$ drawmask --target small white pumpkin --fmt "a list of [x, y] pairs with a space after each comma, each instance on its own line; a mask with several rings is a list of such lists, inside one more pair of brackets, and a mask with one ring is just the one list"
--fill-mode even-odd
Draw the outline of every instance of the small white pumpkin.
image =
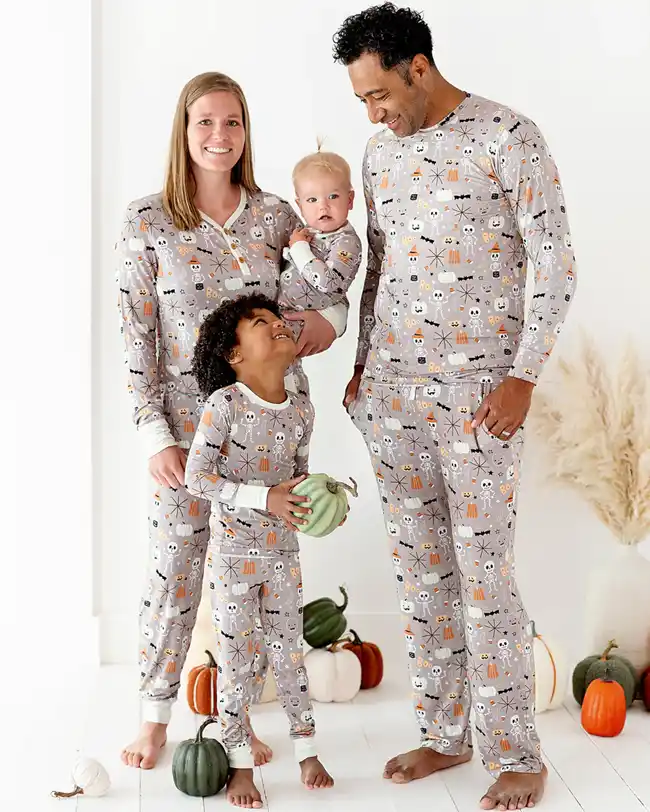
[[345, 649], [338, 649], [339, 642], [335, 642], [330, 648], [311, 649], [304, 658], [304, 663], [308, 678], [310, 695], [317, 702], [344, 702], [352, 700], [360, 690], [362, 674], [361, 662], [352, 651]]
[[75, 764], [72, 771], [72, 780], [74, 784], [74, 791], [68, 792], [52, 791], [51, 796], [58, 798], [66, 798], [81, 795], [98, 797], [106, 794], [110, 787], [110, 779], [104, 767], [97, 761], [93, 759], [84, 757], [80, 757]]
[[535, 699], [536, 713], [541, 713], [561, 707], [566, 697], [569, 674], [565, 659], [556, 645], [536, 632], [535, 625], [531, 620], [533, 639], [533, 654], [535, 666]]

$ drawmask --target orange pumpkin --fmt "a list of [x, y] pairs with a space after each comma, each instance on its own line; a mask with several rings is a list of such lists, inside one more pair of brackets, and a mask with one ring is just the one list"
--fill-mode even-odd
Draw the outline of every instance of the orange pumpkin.
[[581, 724], [588, 733], [603, 737], [613, 737], [620, 734], [625, 725], [627, 704], [624, 689], [619, 683], [607, 678], [603, 679], [598, 678], [592, 681], [588, 687], [583, 701], [581, 715]]
[[380, 649], [376, 644], [362, 641], [354, 630], [350, 629], [352, 640], [344, 644], [342, 648], [351, 650], [357, 657], [361, 664], [361, 689], [370, 689], [378, 686], [383, 678], [383, 658]]
[[195, 713], [210, 716], [217, 716], [217, 681], [218, 671], [216, 662], [210, 651], [206, 650], [208, 662], [195, 667], [189, 672], [187, 687], [187, 699], [189, 707]]

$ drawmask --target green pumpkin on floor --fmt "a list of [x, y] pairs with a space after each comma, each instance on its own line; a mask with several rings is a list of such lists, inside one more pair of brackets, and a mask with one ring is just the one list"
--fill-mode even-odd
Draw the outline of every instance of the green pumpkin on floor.
[[310, 498], [310, 502], [308, 506], [312, 511], [308, 516], [293, 512], [297, 517], [307, 519], [307, 524], [300, 526], [300, 533], [314, 537], [324, 537], [337, 529], [347, 514], [349, 507], [346, 491], [356, 498], [358, 494], [356, 482], [351, 478], [352, 486], [337, 481], [326, 474], [313, 474], [293, 488], [292, 493]]
[[590, 656], [581, 661], [576, 667], [573, 674], [573, 694], [577, 703], [582, 706], [588, 686], [596, 679], [610, 679], [620, 684], [624, 690], [627, 708], [631, 706], [635, 699], [637, 687], [637, 677], [635, 669], [631, 662], [622, 656], [609, 654], [613, 649], [618, 647], [615, 641], [611, 640], [602, 654]]
[[203, 739], [203, 731], [207, 725], [217, 721], [211, 718], [203, 723], [197, 733], [196, 738], [183, 741], [177, 747], [174, 753], [172, 765], [172, 775], [175, 786], [184, 794], [197, 797], [206, 797], [216, 795], [226, 784], [229, 772], [229, 765], [226, 753], [220, 742], [212, 738]]
[[347, 626], [347, 620], [343, 614], [348, 604], [348, 596], [346, 590], [340, 585], [340, 590], [344, 599], [343, 603], [339, 606], [330, 598], [320, 598], [305, 605], [303, 612], [303, 636], [308, 645], [314, 648], [324, 648], [340, 639]]

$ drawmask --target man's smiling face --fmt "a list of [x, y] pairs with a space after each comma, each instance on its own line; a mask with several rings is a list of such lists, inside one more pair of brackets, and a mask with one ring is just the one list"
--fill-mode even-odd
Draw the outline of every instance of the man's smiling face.
[[399, 66], [387, 71], [383, 69], [378, 54], [365, 53], [347, 67], [355, 95], [366, 105], [368, 116], [371, 122], [388, 126], [397, 136], [404, 137], [416, 133], [424, 125], [426, 114], [426, 95], [420, 74], [412, 69], [412, 65], [407, 68]]

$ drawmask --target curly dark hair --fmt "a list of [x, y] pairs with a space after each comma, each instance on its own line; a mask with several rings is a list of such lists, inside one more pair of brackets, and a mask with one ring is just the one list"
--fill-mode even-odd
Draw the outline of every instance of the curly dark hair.
[[201, 394], [207, 397], [217, 390], [236, 382], [236, 374], [228, 359], [237, 344], [237, 328], [242, 319], [250, 319], [256, 309], [265, 309], [279, 317], [280, 311], [277, 303], [264, 295], [257, 293], [243, 296], [224, 302], [206, 318], [200, 328], [198, 339], [195, 346], [191, 371], [197, 381]]
[[[388, 2], [367, 9], [346, 19], [334, 36], [334, 60], [347, 66], [366, 53], [373, 53], [378, 55], [383, 69], [387, 71], [396, 68], [407, 68], [417, 54], [422, 54], [434, 65], [432, 36], [429, 28], [420, 13], [408, 8], [398, 8], [392, 3]], [[407, 72], [403, 78], [407, 79]]]

